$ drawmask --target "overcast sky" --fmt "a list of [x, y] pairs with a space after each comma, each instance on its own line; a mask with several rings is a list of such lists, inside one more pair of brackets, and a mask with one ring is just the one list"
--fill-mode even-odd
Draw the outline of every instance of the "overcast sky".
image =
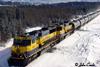
[[35, 2], [46, 3], [56, 3], [63, 2], [67, 2], [80, 1], [88, 1], [92, 2], [96, 1], [100, 1], [100, 0], [3, 0], [6, 1], [17, 1], [21, 2], [19, 1], [24, 2], [32, 2], [37, 3]]

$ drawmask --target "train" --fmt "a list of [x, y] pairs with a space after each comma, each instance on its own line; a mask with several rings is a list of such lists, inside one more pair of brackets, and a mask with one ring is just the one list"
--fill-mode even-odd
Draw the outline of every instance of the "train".
[[43, 27], [39, 30], [32, 31], [24, 34], [23, 35], [19, 35], [14, 37], [14, 41], [12, 46], [11, 49], [11, 55], [8, 59], [8, 65], [11, 66], [24, 67], [36, 58], [38, 57], [45, 52], [50, 49], [58, 43], [64, 39], [65, 39], [66, 36], [71, 35], [74, 31], [87, 23], [100, 14], [100, 13], [99, 9], [98, 11], [92, 12], [85, 15], [80, 18], [77, 19], [69, 22], [65, 20], [62, 20], [64, 21], [58, 23], [57, 21], [53, 21], [56, 22], [55, 25], [46, 27]]

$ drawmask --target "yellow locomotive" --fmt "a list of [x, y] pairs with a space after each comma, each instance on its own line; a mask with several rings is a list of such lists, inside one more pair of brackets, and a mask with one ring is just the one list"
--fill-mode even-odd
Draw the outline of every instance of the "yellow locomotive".
[[24, 66], [28, 64], [30, 62], [35, 58], [39, 56], [40, 56], [40, 54], [44, 51], [46, 51], [52, 47], [57, 43], [61, 41], [66, 35], [67, 32], [72, 31], [73, 27], [73, 24], [65, 23], [67, 24], [58, 25], [54, 27], [50, 27], [46, 28], [45, 27], [40, 30], [34, 31], [27, 33], [26, 34], [21, 36], [17, 36], [14, 38], [14, 42], [12, 47], [11, 48], [11, 56], [8, 60], [9, 67], [10, 66]]

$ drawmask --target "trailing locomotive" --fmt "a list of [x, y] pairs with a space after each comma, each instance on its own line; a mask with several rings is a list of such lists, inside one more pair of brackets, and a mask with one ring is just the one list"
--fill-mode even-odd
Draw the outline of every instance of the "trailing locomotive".
[[14, 38], [13, 46], [12, 44], [11, 51], [11, 56], [8, 60], [9, 67], [10, 66], [25, 66], [29, 63], [34, 59], [39, 56], [44, 52], [51, 48], [56, 44], [60, 42], [62, 40], [68, 35], [74, 32], [74, 30], [80, 27], [85, 24], [89, 21], [96, 17], [99, 13], [100, 11], [96, 11], [96, 12], [91, 13], [87, 15], [85, 15], [81, 18], [78, 19], [71, 22], [66, 22], [64, 19], [63, 23], [55, 24], [57, 25], [50, 27], [52, 26], [48, 27], [43, 27], [42, 29], [26, 33], [25, 35], [17, 36]]

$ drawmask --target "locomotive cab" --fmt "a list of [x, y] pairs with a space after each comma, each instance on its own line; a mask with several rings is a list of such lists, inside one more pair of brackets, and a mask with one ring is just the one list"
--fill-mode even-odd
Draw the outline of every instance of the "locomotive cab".
[[[29, 60], [28, 58], [37, 50], [38, 50], [39, 45], [38, 44], [38, 34], [36, 33], [31, 33], [33, 32], [27, 34], [30, 34], [27, 36], [28, 35], [22, 36], [16, 36], [14, 39], [13, 46], [12, 44], [11, 51], [11, 56], [8, 60], [8, 62], [9, 66], [14, 65], [14, 66], [18, 66], [22, 65], [23, 66], [27, 64]], [[31, 36], [31, 34], [32, 34], [32, 35]], [[14, 60], [15, 60], [15, 61], [14, 62]]]
[[[14, 42], [12, 48], [12, 53], [15, 54], [14, 53], [18, 55], [19, 54], [24, 54], [25, 56], [26, 57], [32, 54], [28, 54], [32, 51], [36, 51], [34, 50], [38, 49], [39, 45], [38, 46], [39, 39], [39, 35], [38, 31], [34, 31], [32, 32], [26, 34], [28, 35], [24, 36], [18, 36], [14, 38]], [[13, 55], [12, 55], [12, 56], [13, 56]]]
[[15, 53], [20, 54], [18, 53], [23, 53], [27, 50], [27, 46], [30, 46], [31, 44], [31, 38], [27, 37], [24, 37], [18, 36], [14, 38], [14, 40], [12, 48], [12, 52]]

